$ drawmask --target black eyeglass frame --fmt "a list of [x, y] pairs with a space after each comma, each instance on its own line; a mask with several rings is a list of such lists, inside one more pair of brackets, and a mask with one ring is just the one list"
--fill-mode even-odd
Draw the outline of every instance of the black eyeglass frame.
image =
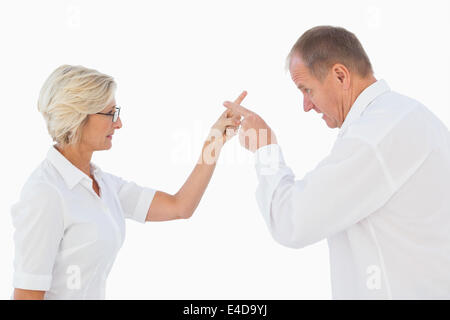
[[100, 112], [95, 114], [97, 114], [111, 116], [112, 116], [112, 122], [116, 122], [118, 119], [120, 115], [120, 111], [121, 107], [115, 107], [115, 112], [113, 113], [102, 113]]

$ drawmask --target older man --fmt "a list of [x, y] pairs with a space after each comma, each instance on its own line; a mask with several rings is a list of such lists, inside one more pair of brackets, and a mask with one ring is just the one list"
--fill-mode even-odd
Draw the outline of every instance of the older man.
[[327, 238], [329, 244], [333, 298], [338, 299], [391, 299], [450, 298], [450, 136], [447, 127], [421, 103], [391, 90], [385, 80], [375, 80], [371, 64], [362, 46], [354, 34], [342, 28], [320, 25], [305, 32], [294, 45], [288, 57], [289, 70], [293, 81], [303, 94], [303, 105], [306, 112], [312, 109], [323, 114], [323, 118], [329, 128], [340, 128], [338, 137], [329, 155], [301, 180], [296, 180], [292, 171], [285, 163], [274, 133], [261, 117], [239, 105], [228, 101], [223, 105], [244, 117], [240, 137], [241, 144], [255, 153], [259, 183], [256, 194], [259, 207], [271, 233], [277, 242], [298, 249]]

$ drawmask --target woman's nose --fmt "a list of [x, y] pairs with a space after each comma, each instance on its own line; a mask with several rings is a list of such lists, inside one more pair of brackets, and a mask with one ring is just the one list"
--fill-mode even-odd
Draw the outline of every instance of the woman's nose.
[[119, 116], [116, 122], [113, 123], [113, 127], [116, 129], [120, 129], [122, 127], [122, 123], [120, 117], [121, 116]]

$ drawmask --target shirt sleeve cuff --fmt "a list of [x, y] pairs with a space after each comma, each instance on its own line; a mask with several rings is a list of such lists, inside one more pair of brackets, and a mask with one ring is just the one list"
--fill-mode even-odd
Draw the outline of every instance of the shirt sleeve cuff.
[[133, 216], [135, 220], [141, 223], [145, 223], [146, 221], [146, 217], [152, 201], [156, 192], [156, 190], [148, 188], [144, 188], [142, 191], [136, 207]]
[[47, 291], [51, 288], [52, 275], [37, 275], [20, 272], [14, 272], [13, 283], [14, 288], [17, 288], [31, 290], [36, 290]]
[[285, 167], [285, 163], [281, 149], [281, 147], [277, 144], [271, 144], [262, 147], [256, 150], [255, 155], [255, 165], [258, 176], [272, 175], [279, 171], [280, 168]]

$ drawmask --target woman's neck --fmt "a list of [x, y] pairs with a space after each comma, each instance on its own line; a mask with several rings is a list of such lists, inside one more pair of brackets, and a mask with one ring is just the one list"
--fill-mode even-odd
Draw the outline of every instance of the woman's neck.
[[92, 157], [93, 151], [88, 150], [79, 144], [75, 144], [69, 145], [62, 147], [57, 144], [55, 147], [64, 157], [76, 167], [90, 177], [91, 177], [90, 166], [90, 162]]

